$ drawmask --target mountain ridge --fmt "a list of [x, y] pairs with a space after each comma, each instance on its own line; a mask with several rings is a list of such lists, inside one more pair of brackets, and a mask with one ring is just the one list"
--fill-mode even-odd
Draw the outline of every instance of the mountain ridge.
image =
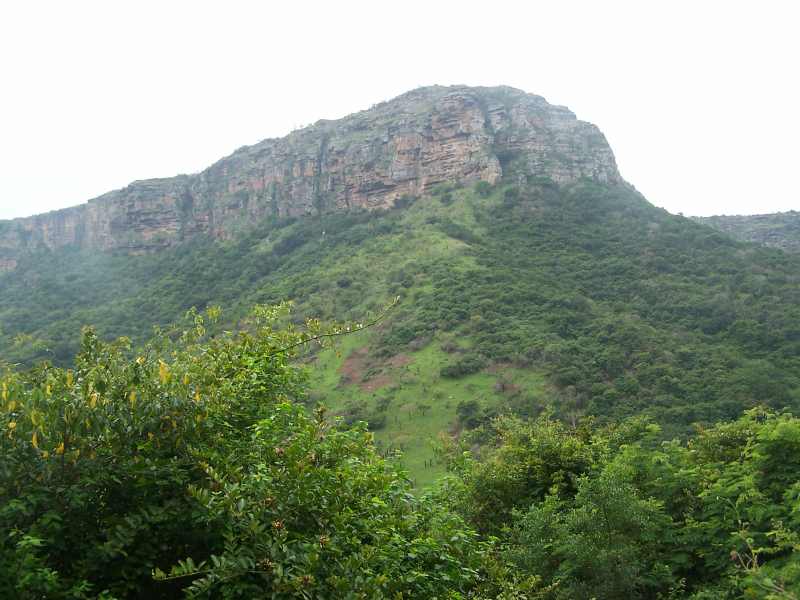
[[69, 246], [137, 254], [162, 249], [203, 233], [225, 240], [265, 216], [294, 216], [354, 208], [388, 208], [404, 196], [421, 196], [439, 184], [494, 182], [516, 171], [566, 184], [584, 178], [606, 183], [621, 182], [614, 155], [599, 128], [576, 118], [567, 108], [548, 104], [544, 98], [508, 87], [431, 86], [413, 90], [367, 109], [335, 120], [322, 120], [280, 138], [271, 138], [241, 148], [197, 174], [136, 181], [77, 206], [0, 223], [0, 270], [14, 269], [22, 253], [43, 246], [51, 249]]
[[696, 221], [712, 227], [729, 235], [738, 240], [754, 243], [794, 253], [800, 252], [800, 212], [793, 211], [751, 215], [718, 215], [706, 217], [691, 217]]

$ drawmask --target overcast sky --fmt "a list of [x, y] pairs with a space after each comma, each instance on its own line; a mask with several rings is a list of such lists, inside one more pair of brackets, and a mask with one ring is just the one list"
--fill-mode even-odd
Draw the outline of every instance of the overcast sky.
[[571, 108], [579, 118], [596, 123], [608, 137], [623, 176], [657, 205], [686, 214], [744, 214], [799, 209], [797, 146], [800, 141], [799, 39], [794, 1], [553, 2], [519, 1], [288, 2], [48, 1], [2, 2], [0, 27], [0, 220], [74, 205], [138, 179], [197, 172], [238, 147], [279, 135], [322, 118], [337, 118], [425, 84], [512, 85]]

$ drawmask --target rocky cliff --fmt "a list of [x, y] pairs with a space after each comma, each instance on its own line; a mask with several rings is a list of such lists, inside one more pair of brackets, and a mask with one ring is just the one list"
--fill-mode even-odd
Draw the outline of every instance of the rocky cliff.
[[548, 104], [543, 98], [508, 87], [482, 88], [436, 86], [418, 89], [337, 121], [322, 121], [278, 139], [271, 139], [240, 149], [198, 174], [134, 182], [124, 189], [112, 191], [78, 207], [0, 223], [0, 269], [13, 269], [20, 254], [41, 246], [52, 248], [67, 246], [138, 253], [165, 247], [202, 232], [224, 238], [268, 215], [286, 216], [359, 207], [389, 207], [403, 195], [420, 195], [439, 183], [497, 181], [502, 175], [516, 172], [548, 177], [561, 184], [587, 177], [602, 182], [621, 182], [613, 154], [601, 132], [593, 125], [578, 120], [568, 109]]
[[771, 247], [779, 248], [788, 252], [800, 252], [800, 212], [794, 211], [789, 212], [757, 215], [693, 217], [698, 221], [726, 233], [739, 240], [756, 243]]

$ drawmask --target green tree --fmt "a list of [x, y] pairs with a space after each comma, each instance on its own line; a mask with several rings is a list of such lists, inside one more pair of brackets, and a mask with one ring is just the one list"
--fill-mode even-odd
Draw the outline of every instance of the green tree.
[[436, 504], [415, 498], [405, 477], [375, 452], [371, 434], [364, 429], [341, 430], [329, 424], [320, 409], [312, 419], [300, 406], [287, 403], [275, 406], [271, 415], [257, 423], [247, 444], [222, 467], [206, 467], [212, 485], [193, 488], [193, 494], [205, 508], [210, 522], [224, 522], [224, 548], [220, 553], [200, 554], [177, 565], [170, 574], [158, 573], [161, 580], [197, 577], [188, 590], [191, 598], [425, 598], [447, 597], [450, 592], [466, 592], [478, 579], [482, 546], [459, 518], [440, 510]]

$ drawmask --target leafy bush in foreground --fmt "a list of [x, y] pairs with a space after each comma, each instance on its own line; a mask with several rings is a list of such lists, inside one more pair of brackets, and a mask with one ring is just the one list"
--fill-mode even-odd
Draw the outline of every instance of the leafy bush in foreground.
[[256, 425], [246, 446], [225, 469], [208, 469], [214, 485], [192, 490], [212, 520], [225, 523], [225, 548], [196, 564], [195, 560], [182, 563], [172, 571], [171, 577], [200, 575], [189, 590], [189, 597], [253, 598], [258, 597], [352, 598], [445, 598], [449, 592], [463, 591], [477, 579], [481, 545], [457, 517], [411, 495], [407, 482], [374, 452], [371, 434], [362, 428], [341, 431], [328, 425], [321, 410], [311, 419], [299, 405], [284, 403], [275, 407], [272, 415]]
[[[28, 372], [3, 371], [0, 382], [0, 597], [20, 599], [325, 598], [490, 600], [750, 599], [797, 600], [800, 588], [800, 418], [757, 407], [738, 420], [699, 430], [687, 441], [664, 441], [659, 427], [642, 417], [600, 427], [587, 420], [571, 426], [545, 415], [531, 422], [511, 417], [481, 419], [464, 440], [445, 443], [441, 455], [454, 474], [429, 496], [416, 497], [394, 461], [381, 458], [364, 423], [347, 428], [303, 407], [305, 374], [294, 359], [296, 349], [325, 335], [313, 321], [307, 331], [278, 326], [286, 314], [282, 307], [257, 307], [243, 332], [208, 339], [205, 328], [219, 313], [193, 314], [189, 329], [162, 331], [143, 349], [134, 353], [126, 340], [106, 344], [87, 329], [73, 370], [43, 364]], [[460, 407], [465, 420], [478, 408]], [[463, 445], [478, 440], [482, 445], [466, 452]]]
[[28, 372], [5, 371], [0, 382], [2, 393], [0, 455], [0, 598], [183, 598], [186, 586], [191, 597], [379, 597], [382, 589], [391, 597], [432, 597], [464, 588], [476, 575], [473, 535], [452, 515], [412, 498], [404, 475], [378, 457], [365, 430], [340, 431], [320, 418], [311, 418], [291, 399], [303, 396], [304, 372], [291, 363], [295, 348], [312, 339], [317, 328], [302, 332], [276, 326], [283, 308], [256, 308], [245, 332], [206, 339], [205, 326], [218, 314], [195, 315], [190, 329], [163, 332], [142, 350], [133, 354], [125, 339], [107, 345], [86, 329], [74, 370], [42, 365]]
[[440, 496], [480, 530], [501, 536], [499, 559], [513, 574], [540, 577], [542, 597], [567, 600], [655, 598], [729, 599], [740, 598], [797, 599], [800, 594], [800, 418], [756, 409], [736, 421], [701, 430], [687, 443], [658, 442], [659, 429], [640, 418], [607, 428], [581, 427], [574, 429], [545, 417], [529, 423], [505, 418], [493, 422], [497, 444], [479, 461], [450, 447], [451, 466], [459, 476], [443, 489]]

